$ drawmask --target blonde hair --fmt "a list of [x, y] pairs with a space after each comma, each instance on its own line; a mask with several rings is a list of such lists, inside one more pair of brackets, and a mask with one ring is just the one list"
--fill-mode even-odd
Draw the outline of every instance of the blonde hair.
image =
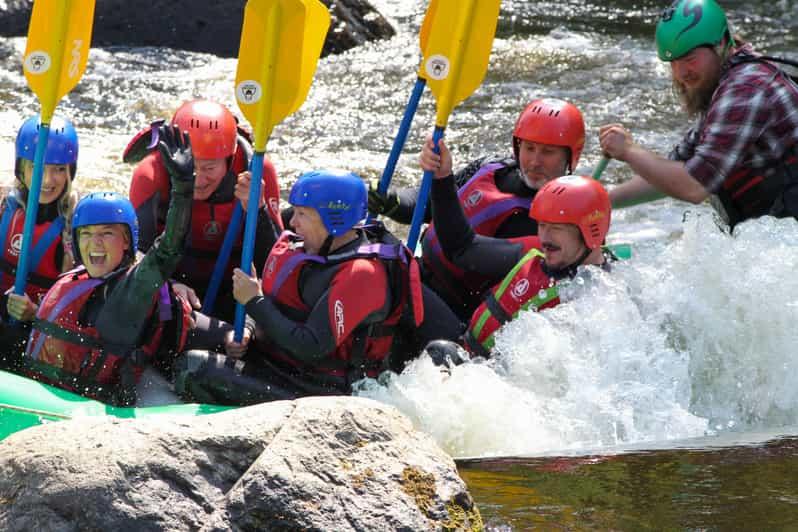
[[[74, 178], [71, 174], [73, 165], [66, 164], [68, 175], [64, 185], [64, 189], [57, 201], [57, 213], [66, 220], [69, 226], [71, 219], [72, 213], [77, 202], [77, 194], [72, 191], [72, 182]], [[27, 209], [27, 201], [29, 190], [20, 176], [15, 180], [13, 188], [16, 192], [16, 196], [23, 209]], [[26, 169], [30, 167], [32, 172], [33, 161], [22, 159], [22, 176], [24, 176]]]

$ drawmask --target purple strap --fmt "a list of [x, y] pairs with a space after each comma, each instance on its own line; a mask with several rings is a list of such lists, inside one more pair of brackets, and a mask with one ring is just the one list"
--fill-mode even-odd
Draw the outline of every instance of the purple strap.
[[460, 198], [462, 194], [466, 190], [467, 190], [471, 183], [480, 178], [486, 174], [500, 169], [505, 167], [506, 165], [502, 163], [492, 163], [482, 166], [463, 186], [458, 189], [458, 197]]
[[168, 283], [164, 283], [159, 291], [159, 302], [158, 309], [160, 322], [169, 321], [172, 319], [171, 302]]
[[[469, 220], [471, 227], [477, 227], [484, 222], [500, 215], [504, 213], [518, 208], [525, 209], [529, 209], [531, 202], [531, 198], [527, 198], [513, 197], [493, 203], [488, 207], [479, 212]], [[441, 250], [440, 242], [437, 236], [433, 231], [430, 237], [435, 239], [430, 241], [435, 243], [431, 246], [435, 253], [439, 253]]]
[[269, 295], [276, 295], [293, 270], [300, 264], [306, 261], [310, 261], [322, 264], [330, 262], [342, 262], [354, 258], [380, 258], [388, 260], [402, 260], [406, 265], [408, 260], [406, 254], [402, 253], [401, 246], [378, 243], [373, 243], [359, 246], [355, 251], [332, 255], [325, 257], [304, 253], [300, 253], [289, 258], [278, 273], [273, 284]]

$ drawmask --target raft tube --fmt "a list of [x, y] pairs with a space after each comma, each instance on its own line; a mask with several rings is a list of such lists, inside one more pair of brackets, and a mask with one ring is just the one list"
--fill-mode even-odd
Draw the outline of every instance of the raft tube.
[[73, 393], [4, 371], [0, 371], [0, 440], [18, 431], [41, 424], [88, 416], [113, 416], [119, 418], [141, 418], [166, 415], [193, 416], [222, 412], [236, 407], [205, 404], [178, 404], [163, 406], [141, 407], [115, 407]]

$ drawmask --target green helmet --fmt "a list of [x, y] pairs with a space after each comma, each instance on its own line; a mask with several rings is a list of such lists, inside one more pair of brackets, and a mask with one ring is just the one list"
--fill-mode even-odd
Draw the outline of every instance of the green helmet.
[[[675, 0], [670, 7], [664, 10], [657, 25], [656, 32], [656, 41], [659, 59], [663, 61], [669, 62], [684, 56], [696, 47], [708, 45], [713, 46], [718, 45], [726, 33], [730, 34], [725, 13], [715, 0]], [[730, 46], [734, 45], [730, 35]]]

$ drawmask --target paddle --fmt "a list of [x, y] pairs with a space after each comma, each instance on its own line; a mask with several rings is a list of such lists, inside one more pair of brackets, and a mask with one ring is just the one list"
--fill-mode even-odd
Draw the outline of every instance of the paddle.
[[[399, 157], [403, 149], [414, 116], [424, 89], [426, 85], [426, 80], [420, 73], [416, 81], [402, 119], [399, 130], [395, 139], [378, 186], [378, 193], [384, 196], [387, 192]], [[426, 13], [420, 32], [420, 49], [423, 57], [428, 37], [430, 27], [437, 11], [437, 0], [431, 0]], [[374, 216], [369, 212], [367, 223], [371, 222]]]
[[[212, 314], [215, 301], [221, 283], [222, 277], [227, 267], [234, 242], [240, 233], [241, 224], [243, 217], [243, 209], [240, 202], [237, 202], [227, 229], [219, 254], [215, 263], [211, 278], [203, 300], [201, 311], [208, 316]], [[238, 146], [247, 151], [247, 157], [251, 162], [253, 154], [251, 148], [245, 141]]]
[[15, 278], [14, 294], [23, 295], [28, 276], [33, 234], [37, 213], [51, 121], [58, 101], [76, 85], [86, 68], [90, 45], [95, 4], [95, 0], [35, 0], [28, 31], [23, 71], [30, 87], [39, 99], [41, 107], [41, 120], [34, 158], [33, 172], [27, 202], [21, 250]]
[[605, 156], [602, 156], [601, 160], [600, 160], [595, 169], [591, 177], [595, 180], [599, 180], [611, 159]]
[[[425, 78], [436, 99], [437, 109], [433, 142], [437, 153], [438, 142], [443, 136], [452, 109], [471, 94], [481, 83], [487, 69], [499, 12], [500, 0], [438, 0], [428, 32], [429, 34], [420, 76]], [[415, 250], [424, 216], [431, 186], [432, 171], [424, 173], [408, 236], [407, 245], [411, 250]]]
[[[609, 249], [617, 258], [626, 260], [631, 259], [632, 255], [631, 243], [616, 243], [614, 244], [606, 244], [605, 247]], [[611, 159], [606, 156], [602, 156], [591, 177], [598, 181], [606, 168]]]
[[[252, 173], [242, 251], [242, 270], [249, 273], [252, 264], [265, 149], [268, 139], [275, 125], [299, 108], [307, 96], [330, 22], [330, 16], [326, 7], [317, 0], [249, 0], [245, 8], [236, 78], [236, 97], [239, 107], [254, 129], [254, 154], [249, 168]], [[242, 340], [245, 312], [244, 306], [239, 303], [236, 308], [235, 325], [235, 341]]]

